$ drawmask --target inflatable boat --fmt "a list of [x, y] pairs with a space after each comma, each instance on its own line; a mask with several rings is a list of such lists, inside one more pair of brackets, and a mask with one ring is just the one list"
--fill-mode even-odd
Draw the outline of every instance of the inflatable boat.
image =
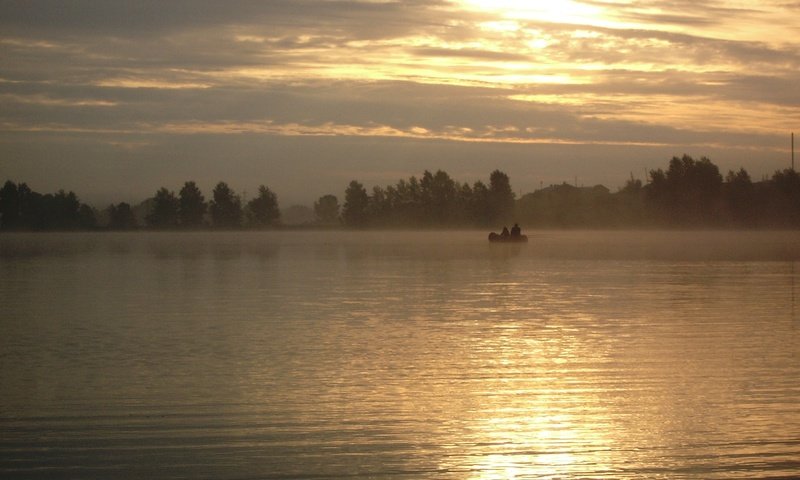
[[488, 237], [489, 242], [508, 243], [523, 243], [528, 242], [528, 238], [526, 235], [510, 236], [503, 236], [494, 232], [491, 232]]

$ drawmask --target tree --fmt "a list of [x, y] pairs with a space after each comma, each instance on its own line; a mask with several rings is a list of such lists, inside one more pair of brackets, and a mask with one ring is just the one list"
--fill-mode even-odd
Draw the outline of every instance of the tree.
[[771, 210], [775, 212], [779, 219], [779, 224], [789, 226], [796, 226], [800, 225], [800, 176], [794, 169], [785, 169], [781, 171], [776, 171], [769, 183], [771, 192], [772, 202]]
[[259, 194], [247, 204], [247, 214], [250, 225], [260, 227], [272, 226], [278, 224], [280, 217], [280, 212], [277, 197], [275, 193], [271, 191], [268, 187], [261, 185], [258, 190]]
[[61, 189], [55, 194], [41, 194], [31, 191], [24, 184], [20, 184], [17, 191], [23, 194], [22, 217], [24, 226], [37, 230], [64, 230], [80, 228], [80, 203], [74, 192], [65, 192]]
[[455, 199], [453, 202], [453, 215], [452, 219], [458, 226], [476, 226], [476, 222], [473, 221], [471, 207], [474, 195], [472, 187], [467, 183], [462, 184], [456, 183], [455, 186]]
[[44, 196], [37, 192], [32, 191], [26, 183], [19, 183], [17, 186], [20, 216], [19, 221], [19, 227], [36, 228], [44, 214]]
[[181, 189], [179, 193], [179, 222], [182, 227], [191, 228], [202, 226], [204, 216], [208, 207], [205, 201], [203, 194], [193, 181], [187, 181]]
[[411, 176], [408, 181], [400, 179], [395, 187], [387, 188], [386, 194], [387, 200], [391, 206], [392, 211], [393, 223], [404, 225], [419, 225], [422, 221], [424, 214], [422, 196], [420, 185], [415, 176]]
[[150, 227], [162, 229], [175, 228], [178, 223], [179, 202], [174, 193], [162, 187], [158, 190], [153, 198], [153, 206], [151, 212], [147, 215], [146, 220]]
[[612, 202], [612, 212], [609, 213], [610, 222], [617, 226], [622, 226], [641, 225], [646, 218], [645, 211], [645, 191], [641, 179], [634, 179], [632, 172], [630, 177], [626, 182], [625, 186], [618, 191], [613, 197]]
[[643, 187], [642, 181], [634, 178], [632, 172], [630, 178], [626, 182], [625, 186], [619, 191], [625, 195], [640, 195], [642, 191]]
[[488, 187], [481, 181], [477, 181], [473, 184], [472, 191], [472, 197], [468, 207], [470, 217], [474, 225], [481, 227], [487, 227], [493, 222], [490, 200], [490, 192]]
[[109, 219], [108, 229], [125, 230], [137, 228], [137, 222], [132, 209], [128, 203], [122, 202], [116, 205], [110, 205], [107, 210]]
[[719, 223], [722, 200], [722, 177], [717, 166], [705, 157], [697, 161], [687, 154], [680, 158], [673, 157], [666, 172], [660, 169], [651, 171], [646, 197], [649, 208], [655, 217], [673, 224], [686, 225]]
[[21, 207], [18, 186], [9, 179], [0, 190], [0, 226], [4, 229], [10, 229], [18, 227], [21, 222]]
[[427, 211], [430, 219], [435, 225], [440, 226], [446, 225], [450, 223], [454, 215], [452, 210], [456, 197], [456, 184], [447, 173], [441, 170], [437, 170], [435, 174], [431, 175], [426, 171], [426, 175], [423, 179], [429, 179], [427, 186], [427, 201], [428, 199]]
[[214, 226], [220, 228], [238, 228], [241, 224], [242, 211], [240, 198], [236, 195], [225, 182], [219, 182], [213, 191], [213, 199], [210, 206], [210, 211]]
[[95, 210], [90, 206], [85, 204], [81, 204], [79, 209], [78, 216], [78, 226], [82, 229], [93, 229], [97, 227], [97, 220]]
[[391, 212], [391, 206], [386, 192], [381, 186], [374, 186], [372, 194], [368, 197], [367, 213], [367, 222], [376, 225], [386, 225], [389, 219]]
[[747, 171], [742, 167], [738, 172], [728, 171], [723, 189], [725, 204], [728, 210], [728, 214], [733, 222], [740, 226], [750, 226], [755, 224], [756, 220], [756, 209], [755, 188]]
[[331, 194], [327, 194], [319, 198], [314, 204], [314, 212], [319, 223], [326, 224], [334, 224], [339, 222], [339, 210], [340, 208], [338, 200], [336, 196]]
[[44, 228], [51, 229], [77, 229], [80, 225], [80, 202], [76, 194], [73, 191], [67, 192], [60, 190], [54, 195], [46, 195]]
[[350, 182], [345, 194], [345, 203], [343, 207], [342, 216], [345, 224], [352, 227], [362, 227], [366, 225], [368, 216], [368, 211], [369, 199], [366, 190], [362, 184], [354, 180]]
[[515, 196], [511, 188], [509, 178], [507, 175], [499, 170], [495, 170], [490, 174], [489, 197], [489, 201], [491, 220], [498, 223], [503, 223], [512, 220], [514, 214], [515, 200]]

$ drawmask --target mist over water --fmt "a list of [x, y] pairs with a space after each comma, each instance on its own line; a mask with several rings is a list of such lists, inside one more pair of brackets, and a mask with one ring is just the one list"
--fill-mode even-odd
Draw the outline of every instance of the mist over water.
[[293, 478], [350, 476], [428, 478], [784, 478], [800, 475], [800, 311], [800, 234], [795, 232], [627, 232], [527, 231], [529, 244], [489, 244], [484, 232], [348, 232], [17, 234], [0, 236], [0, 386], [0, 475], [11, 478]]

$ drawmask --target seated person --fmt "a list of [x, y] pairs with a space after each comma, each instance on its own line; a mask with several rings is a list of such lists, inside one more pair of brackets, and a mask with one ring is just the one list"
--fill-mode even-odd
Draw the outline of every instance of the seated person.
[[502, 237], [509, 237], [510, 235], [508, 228], [505, 225], [500, 235]]
[[521, 230], [517, 223], [515, 223], [510, 232], [510, 235], [513, 237], [517, 237], [521, 236]]

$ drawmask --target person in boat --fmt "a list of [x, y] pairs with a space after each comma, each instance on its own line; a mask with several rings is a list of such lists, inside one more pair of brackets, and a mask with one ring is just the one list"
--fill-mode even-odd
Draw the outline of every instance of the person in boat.
[[504, 226], [500, 235], [501, 237], [505, 238], [510, 236], [510, 233], [507, 227], [505, 226]]
[[510, 234], [511, 237], [520, 237], [521, 235], [521, 230], [517, 223], [515, 223], [511, 229]]

